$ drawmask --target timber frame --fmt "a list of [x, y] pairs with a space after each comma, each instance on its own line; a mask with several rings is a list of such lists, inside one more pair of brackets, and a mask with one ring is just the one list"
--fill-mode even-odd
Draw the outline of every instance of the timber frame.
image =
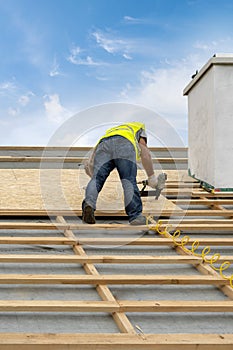
[[[2, 313], [14, 312], [59, 313], [89, 313], [102, 312], [110, 314], [118, 329], [116, 333], [92, 333], [88, 332], [82, 333], [34, 333], [0, 332], [0, 349], [57, 349], [89, 349], [128, 350], [132, 349], [185, 350], [229, 350], [233, 348], [233, 333], [212, 333], [202, 334], [186, 333], [156, 334], [146, 333], [130, 321], [130, 313], [151, 313], [156, 318], [157, 312], [174, 313], [213, 313], [213, 317], [218, 313], [233, 313], [233, 289], [229, 281], [216, 271], [199, 256], [192, 253], [190, 249], [186, 250], [179, 244], [175, 244], [170, 231], [166, 237], [155, 232], [151, 235], [147, 234], [154, 224], [137, 227], [122, 223], [98, 223], [94, 225], [86, 225], [75, 219], [81, 215], [80, 209], [70, 211], [58, 210], [50, 211], [48, 219], [46, 210], [29, 208], [0, 208], [0, 245], [15, 246], [68, 246], [72, 252], [68, 254], [55, 254], [52, 249], [46, 254], [0, 254], [0, 264], [29, 264], [34, 266], [41, 263], [51, 265], [77, 263], [83, 268], [83, 274], [5, 274], [0, 271], [0, 290], [2, 285], [91, 285], [95, 288], [100, 300], [0, 300], [0, 318]], [[178, 168], [169, 168], [167, 185], [162, 194], [176, 209], [171, 212], [167, 211], [160, 212], [161, 230], [171, 225], [182, 234], [176, 241], [181, 244], [181, 236], [189, 235], [189, 248], [197, 239], [201, 247], [209, 246], [212, 250], [228, 248], [231, 253], [219, 255], [218, 265], [226, 262], [233, 263], [233, 192], [210, 193], [200, 187], [199, 183], [187, 175], [180, 180], [169, 176], [176, 172]], [[223, 294], [225, 300], [119, 300], [111, 291], [112, 284], [126, 287], [133, 285], [154, 285], [213, 286]], [[152, 274], [102, 274], [96, 265], [125, 265], [143, 266], [183, 264], [190, 265], [196, 270], [196, 274], [179, 274], [174, 275]], [[0, 147], [0, 163], [20, 164], [27, 168], [27, 164], [40, 162], [44, 147]], [[187, 158], [180, 156], [179, 152], [185, 153], [187, 149], [174, 148], [170, 149], [152, 148], [152, 152], [165, 152], [166, 156], [155, 160], [154, 163], [174, 165], [187, 165]], [[91, 246], [96, 247], [101, 246], [110, 247], [122, 245], [132, 247], [131, 254], [89, 254], [85, 248]], [[167, 255], [133, 254], [134, 247], [157, 247], [172, 248], [175, 254]], [[59, 147], [50, 148], [51, 159], [43, 159], [48, 163], [56, 163], [62, 159], [57, 155]], [[93, 237], [83, 236], [86, 231], [97, 232], [116, 232], [114, 237], [97, 235]], [[78, 164], [82, 157], [71, 157], [63, 162]], [[142, 236], [129, 239], [129, 234], [138, 230], [143, 232]], [[71, 152], [86, 153], [90, 148], [73, 148]], [[25, 156], [13, 156], [9, 152], [30, 152]], [[103, 214], [114, 219], [114, 214], [109, 215], [100, 211], [97, 215], [101, 218]], [[148, 190], [147, 196], [153, 196], [153, 191]], [[122, 232], [128, 233], [125, 238]], [[35, 157], [34, 152], [40, 152]], [[124, 220], [124, 214], [119, 214]], [[30, 231], [30, 236], [24, 233]], [[10, 154], [6, 156], [4, 151]]]

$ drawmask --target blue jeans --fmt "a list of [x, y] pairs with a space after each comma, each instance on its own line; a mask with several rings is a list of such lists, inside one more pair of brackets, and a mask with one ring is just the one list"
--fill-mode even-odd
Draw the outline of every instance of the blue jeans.
[[137, 172], [136, 155], [134, 147], [130, 141], [121, 136], [112, 136], [101, 141], [97, 147], [94, 160], [94, 172], [92, 178], [88, 184], [86, 191], [84, 203], [90, 205], [95, 211], [98, 195], [111, 171], [116, 168], [118, 172], [124, 192], [124, 200], [125, 210], [128, 216], [130, 222], [136, 218], [142, 211], [142, 204], [139, 190], [136, 181]]

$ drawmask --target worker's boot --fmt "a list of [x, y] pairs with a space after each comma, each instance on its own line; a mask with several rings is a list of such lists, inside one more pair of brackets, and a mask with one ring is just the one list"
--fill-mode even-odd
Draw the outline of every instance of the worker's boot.
[[82, 218], [83, 222], [90, 224], [95, 224], [95, 222], [94, 209], [84, 201], [83, 200], [82, 207]]
[[130, 222], [130, 225], [136, 225], [134, 226], [139, 225], [146, 225], [147, 222], [146, 217], [141, 214], [139, 215], [134, 219]]

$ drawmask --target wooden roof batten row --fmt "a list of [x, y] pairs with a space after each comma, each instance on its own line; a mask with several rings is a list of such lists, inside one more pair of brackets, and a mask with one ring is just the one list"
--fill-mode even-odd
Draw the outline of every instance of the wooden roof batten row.
[[[225, 279], [201, 258], [174, 244], [172, 237], [165, 237], [150, 231], [150, 225], [135, 227], [120, 223], [98, 223], [102, 217], [124, 220], [125, 214], [123, 210], [108, 212], [101, 207], [97, 213], [97, 225], [84, 225], [80, 220], [81, 211], [80, 200], [83, 196], [83, 189], [74, 206], [71, 201], [71, 209], [43, 208], [40, 204], [38, 193], [32, 185], [37, 186], [37, 170], [1, 169], [2, 176], [12, 182], [10, 188], [13, 198], [2, 199], [0, 229], [0, 246], [16, 247], [50, 247], [48, 253], [42, 255], [38, 254], [8, 253], [4, 252], [0, 253], [0, 264], [48, 264], [81, 264], [84, 274], [44, 274], [0, 273], [0, 290], [3, 284], [32, 286], [47, 285], [91, 285], [95, 288], [100, 300], [4, 300], [0, 300], [0, 312], [33, 313], [61, 313], [72, 313], [84, 312], [91, 316], [94, 312], [105, 312], [111, 315], [118, 329], [118, 333], [90, 333], [88, 327], [86, 333], [12, 333], [0, 333], [0, 350], [8, 347], [12, 349], [89, 349], [166, 349], [173, 350], [184, 349], [191, 350], [197, 348], [203, 350], [228, 350], [233, 348], [233, 335], [225, 333], [194, 334], [190, 333], [156, 334], [146, 333], [132, 322], [130, 317], [132, 313], [149, 313], [156, 318], [159, 311], [169, 314], [190, 312], [199, 313], [213, 313], [213, 317], [224, 312], [230, 315], [233, 310], [233, 290], [228, 279]], [[172, 225], [174, 230], [181, 230], [181, 236], [176, 242], [181, 242], [182, 237], [186, 235], [190, 237], [189, 246], [198, 239], [201, 247], [209, 246], [216, 249], [223, 247], [230, 250], [221, 255], [217, 263], [232, 262], [233, 202], [233, 193], [211, 194], [199, 187], [198, 183], [182, 170], [168, 170], [168, 181], [159, 201], [155, 202], [153, 191], [148, 188], [148, 197], [142, 197], [146, 215], [157, 214], [162, 222], [160, 229]], [[118, 299], [111, 290], [111, 285], [119, 285], [125, 287], [142, 285], [201, 286], [211, 286], [223, 294], [224, 300], [126, 300]], [[192, 266], [196, 271], [195, 275], [179, 274], [137, 274], [133, 273], [123, 274], [104, 274], [99, 272], [99, 264], [112, 266], [117, 264], [141, 266], [168, 265], [179, 264]], [[87, 247], [109, 247], [119, 245], [132, 248], [129, 254], [93, 254], [88, 251]], [[133, 253], [136, 247], [152, 248], [157, 247], [172, 249], [173, 254], [156, 255]], [[74, 178], [79, 170], [62, 170], [63, 177], [69, 180], [64, 181], [64, 188], [69, 190]], [[53, 247], [70, 247], [71, 252], [57, 254]], [[27, 205], [13, 200], [23, 193]], [[26, 192], [19, 192], [18, 186], [22, 188], [30, 184]], [[133, 237], [134, 232], [141, 232], [140, 236]], [[143, 179], [144, 174], [139, 173], [139, 180]], [[27, 200], [27, 196], [34, 196], [33, 200]], [[25, 216], [31, 219], [25, 222]], [[91, 235], [85, 237], [86, 232]], [[158, 208], [163, 204], [163, 209]], [[132, 233], [132, 238], [127, 237]]]

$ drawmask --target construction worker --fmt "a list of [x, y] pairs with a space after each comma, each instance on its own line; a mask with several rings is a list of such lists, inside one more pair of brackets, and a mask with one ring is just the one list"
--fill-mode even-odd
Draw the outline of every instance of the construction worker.
[[128, 216], [130, 225], [146, 225], [146, 218], [142, 214], [142, 202], [136, 180], [137, 172], [137, 163], [140, 159], [148, 177], [147, 184], [153, 188], [164, 187], [165, 180], [155, 176], [150, 152], [147, 146], [147, 137], [144, 124], [139, 122], [131, 122], [108, 129], [105, 134], [98, 142], [90, 159], [85, 166], [86, 173], [91, 177], [86, 189], [85, 198], [82, 204], [82, 221], [89, 224], [95, 224], [95, 219], [94, 212], [96, 209], [96, 204], [98, 195], [111, 171], [116, 168], [120, 177], [124, 193], [124, 198], [125, 210]]

